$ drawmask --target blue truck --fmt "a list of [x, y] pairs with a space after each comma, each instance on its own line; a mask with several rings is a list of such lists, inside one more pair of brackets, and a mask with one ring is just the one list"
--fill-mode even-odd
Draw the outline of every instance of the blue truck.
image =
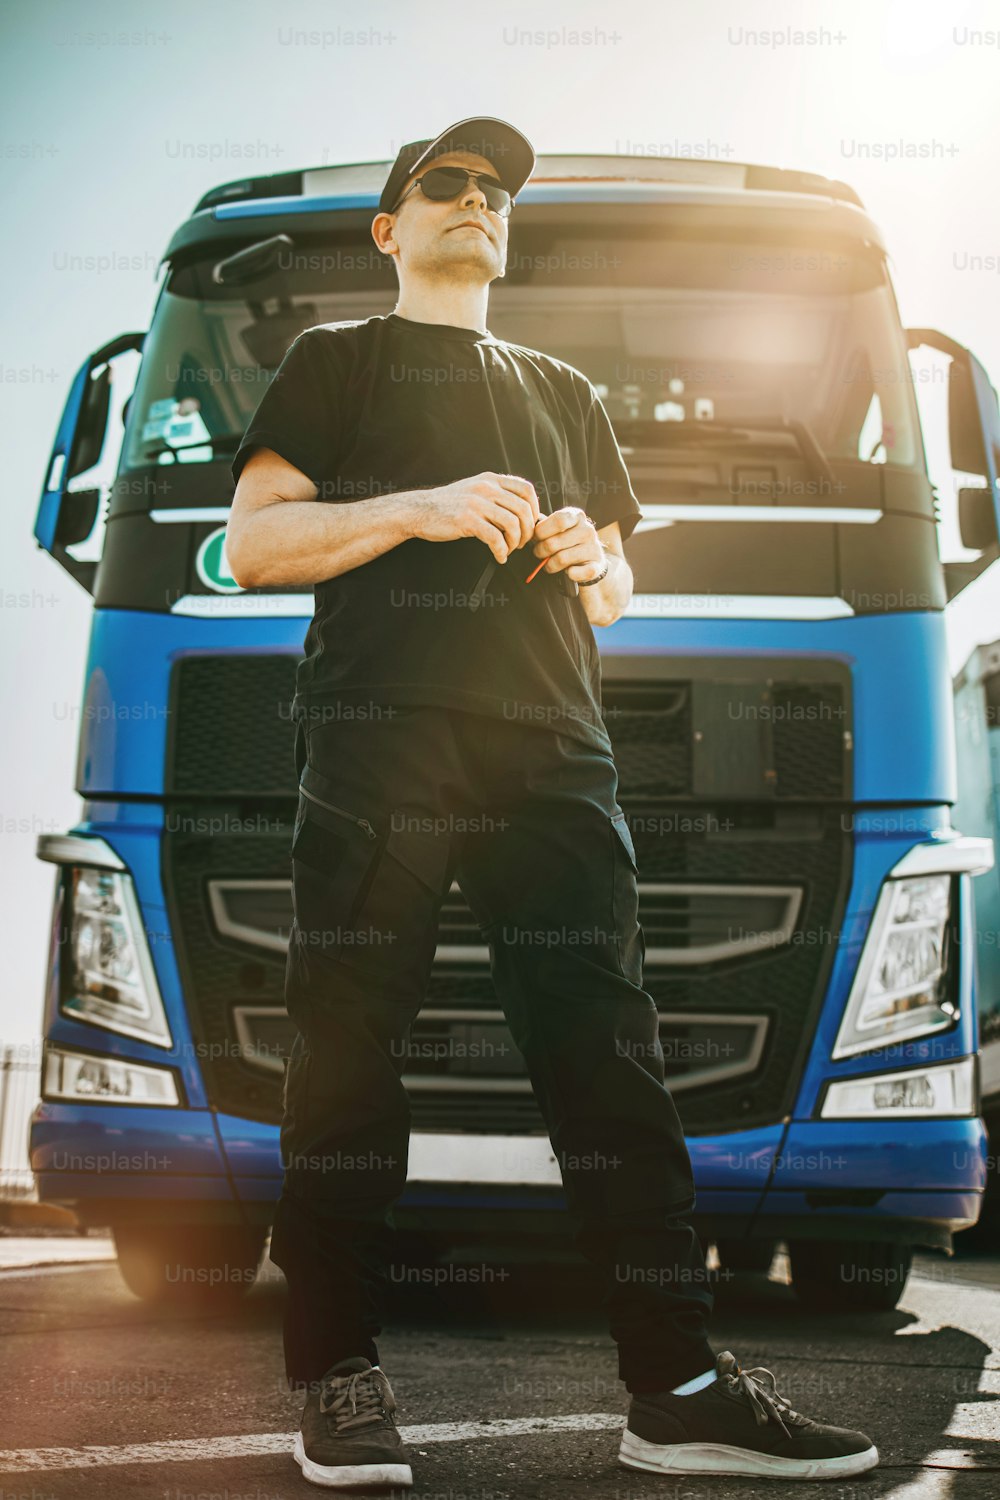
[[[996, 880], [991, 832], [952, 821], [958, 795], [954, 686], [945, 643], [949, 603], [998, 559], [998, 399], [980, 362], [950, 337], [901, 325], [880, 232], [849, 185], [813, 174], [755, 165], [636, 156], [547, 155], [517, 200], [506, 277], [491, 289], [490, 330], [573, 363], [593, 380], [611, 417], [644, 514], [626, 549], [636, 586], [627, 614], [599, 632], [604, 708], [638, 860], [647, 986], [658, 1006], [667, 1072], [694, 1159], [698, 1229], [730, 1267], [767, 1265], [778, 1242], [788, 1247], [795, 1291], [811, 1307], [893, 1307], [917, 1245], [943, 1249], [978, 1220], [989, 1171], [979, 1072], [976, 887]], [[75, 782], [83, 806], [73, 829], [39, 838], [37, 855], [55, 866], [41, 1098], [31, 1120], [30, 1153], [39, 1195], [114, 1231], [123, 1278], [142, 1297], [185, 1296], [168, 1274], [181, 1248], [220, 1295], [253, 1283], [281, 1180], [278, 1140], [284, 1060], [293, 1034], [281, 994], [291, 912], [289, 847], [297, 799], [290, 704], [313, 600], [310, 588], [241, 590], [227, 568], [224, 545], [235, 447], [291, 341], [306, 327], [392, 311], [396, 275], [369, 235], [388, 160], [249, 177], [212, 188], [174, 234], [161, 261], [149, 330], [117, 336], [84, 360], [71, 388], [47, 466], [35, 538], [94, 599]], [[557, 1162], [490, 981], [490, 954], [457, 885], [447, 896], [427, 1001], [414, 1027], [404, 1073], [413, 1113], [409, 1179], [394, 1216], [400, 1232], [437, 1248], [483, 1237], [565, 1234], [565, 1205]], [[940, 497], [930, 480], [909, 361], [922, 345], [946, 363], [951, 462], [963, 488]], [[962, 560], [946, 561], [942, 535], [959, 530]]]
[[[1000, 843], [1000, 637], [976, 645], [961, 663], [953, 679], [958, 795], [951, 814], [964, 831]], [[991, 875], [974, 883], [974, 958], [977, 980], [977, 1010], [979, 1026], [981, 1108], [990, 1143], [987, 1182], [981, 1215], [974, 1232], [965, 1237], [974, 1245], [994, 1251], [1000, 1242], [1000, 1038], [1000, 880]]]

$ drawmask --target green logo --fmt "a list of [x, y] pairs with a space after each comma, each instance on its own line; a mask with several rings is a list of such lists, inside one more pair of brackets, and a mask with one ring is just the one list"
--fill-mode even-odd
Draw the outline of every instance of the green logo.
[[226, 528], [222, 527], [212, 532], [200, 545], [196, 559], [196, 568], [199, 578], [208, 588], [220, 593], [235, 593], [243, 591], [230, 572], [225, 556], [224, 547]]

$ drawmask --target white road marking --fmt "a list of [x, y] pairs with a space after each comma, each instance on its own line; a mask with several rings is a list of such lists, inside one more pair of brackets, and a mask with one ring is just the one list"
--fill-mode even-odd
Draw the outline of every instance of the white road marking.
[[[225, 1459], [274, 1454], [290, 1454], [295, 1433], [266, 1433], [112, 1446], [65, 1447], [0, 1451], [0, 1471], [5, 1473], [97, 1467], [132, 1464]], [[461, 1422], [414, 1425], [398, 1429], [404, 1442], [414, 1447], [424, 1444], [513, 1437], [531, 1433], [622, 1430], [625, 1422], [624, 1414], [596, 1413], [544, 1418], [503, 1419], [492, 1422]]]
[[21, 1279], [33, 1279], [57, 1275], [66, 1275], [104, 1268], [108, 1265], [114, 1263], [114, 1256], [104, 1259], [96, 1259], [92, 1261], [64, 1264], [42, 1265], [14, 1269], [0, 1268], [0, 1286], [9, 1281]]
[[0, 1270], [29, 1268], [35, 1266], [83, 1264], [113, 1260], [115, 1256], [114, 1241], [108, 1236], [74, 1236], [45, 1237], [15, 1234], [0, 1237]]

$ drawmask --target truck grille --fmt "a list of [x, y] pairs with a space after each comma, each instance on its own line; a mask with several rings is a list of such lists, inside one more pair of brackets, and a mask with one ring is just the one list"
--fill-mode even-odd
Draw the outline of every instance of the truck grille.
[[[718, 783], [726, 770], [726, 752], [694, 737], [720, 716], [711, 682], [605, 682], [605, 709], [619, 770], [619, 795], [636, 847], [640, 877], [640, 915], [646, 941], [645, 986], [658, 1007], [667, 1078], [688, 1134], [712, 1133], [774, 1122], [788, 1111], [832, 963], [851, 872], [851, 840], [831, 799], [844, 793], [846, 762], [845, 684], [827, 679], [779, 685], [743, 684], [749, 698], [767, 691], [770, 704], [796, 702], [809, 714], [768, 718], [754, 766], [739, 766], [739, 789], [758, 776], [758, 800], [692, 799], [692, 786]], [[295, 810], [292, 724], [281, 710], [293, 691], [294, 659], [199, 657], [175, 667], [175, 727], [168, 786], [174, 792], [164, 839], [164, 876], [184, 983], [211, 1099], [225, 1112], [278, 1123], [281, 1115], [282, 1060], [295, 1034], [283, 1008], [284, 956], [291, 920], [289, 847]], [[404, 1069], [415, 1129], [543, 1133], [545, 1127], [494, 991], [482, 936], [456, 884], [444, 902], [435, 966]], [[254, 801], [281, 796], [255, 819]]]
[[[787, 801], [849, 800], [851, 793], [850, 679], [846, 668], [836, 661], [753, 658], [744, 663], [712, 658], [670, 658], [671, 679], [655, 681], [663, 661], [642, 657], [604, 661], [603, 709], [624, 792], [628, 797]], [[295, 691], [296, 658], [289, 655], [195, 655], [178, 661], [173, 671], [166, 793], [191, 798], [288, 797], [292, 760], [291, 702]], [[615, 664], [639, 677], [613, 677]]]

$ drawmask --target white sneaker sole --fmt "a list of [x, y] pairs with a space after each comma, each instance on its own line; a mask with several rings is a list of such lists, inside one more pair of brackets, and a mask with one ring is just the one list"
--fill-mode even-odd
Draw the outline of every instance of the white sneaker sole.
[[790, 1459], [729, 1445], [701, 1443], [662, 1445], [645, 1440], [625, 1428], [623, 1432], [618, 1461], [627, 1467], [645, 1471], [694, 1475], [719, 1474], [762, 1477], [813, 1479], [840, 1478], [859, 1474], [877, 1466], [880, 1457], [874, 1445], [862, 1452], [822, 1459]]
[[317, 1464], [305, 1455], [301, 1431], [295, 1434], [293, 1457], [300, 1467], [304, 1478], [319, 1486], [335, 1488], [410, 1486], [413, 1482], [411, 1466], [405, 1463], [386, 1463], [382, 1464], [325, 1466]]

